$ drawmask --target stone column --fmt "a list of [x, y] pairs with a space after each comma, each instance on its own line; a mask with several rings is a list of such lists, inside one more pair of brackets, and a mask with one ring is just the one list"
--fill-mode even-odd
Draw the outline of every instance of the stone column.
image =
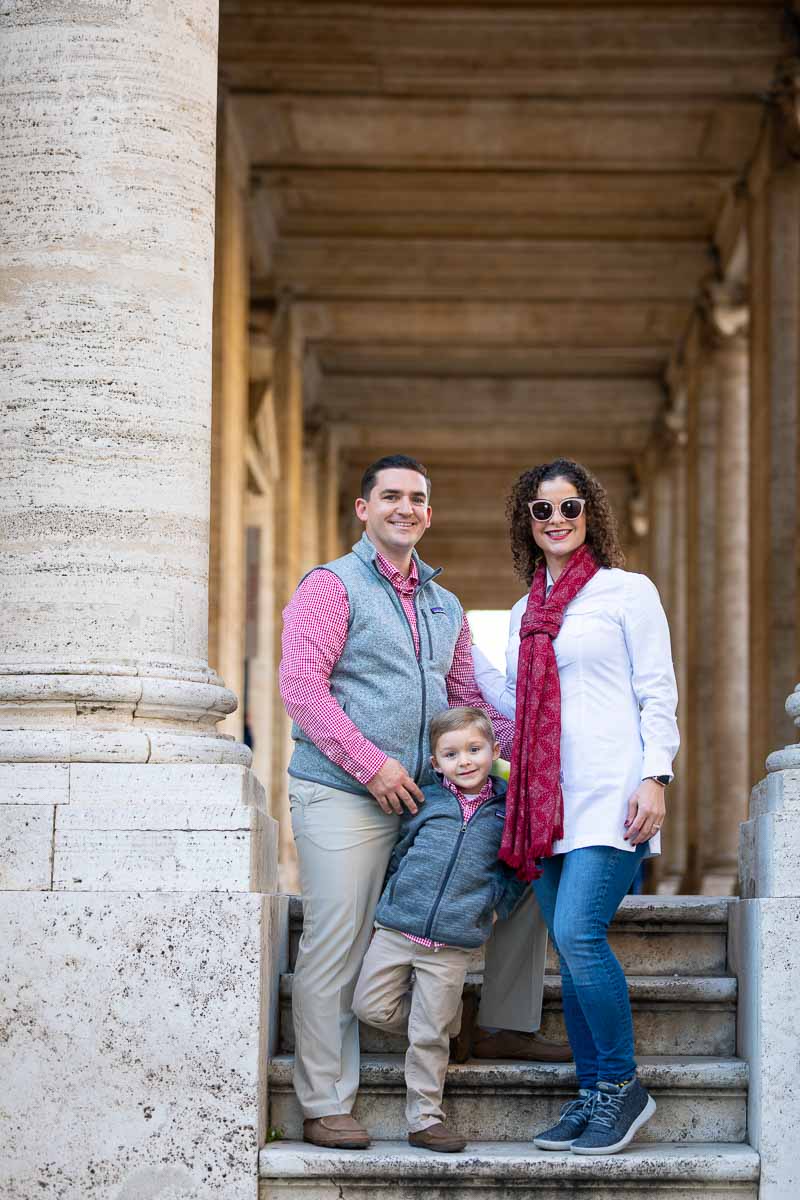
[[265, 1065], [278, 966], [269, 941], [284, 919], [275, 889], [275, 830], [246, 748], [214, 727], [237, 703], [206, 662], [217, 16], [214, 0], [82, 6], [47, 0], [9, 9], [3, 17], [0, 94], [5, 154], [0, 190], [2, 212], [0, 324], [6, 350], [0, 461], [0, 910], [0, 993], [7, 1008], [0, 1051], [6, 1113], [3, 1174], [10, 1196], [34, 1196], [55, 1186], [62, 1200], [83, 1200], [89, 1194], [254, 1197], [257, 1189], [257, 1152], [264, 1135]]
[[691, 670], [686, 691], [685, 752], [683, 771], [689, 790], [687, 809], [687, 868], [681, 891], [698, 892], [701, 886], [703, 857], [710, 843], [712, 810], [710, 802], [714, 787], [713, 760], [707, 749], [713, 744], [713, 658], [715, 539], [716, 518], [713, 504], [707, 498], [715, 496], [716, 462], [717, 393], [715, 374], [700, 320], [695, 319], [689, 332], [685, 352], [687, 384], [687, 449], [686, 472], [687, 568], [688, 574], [686, 627], [687, 657]]
[[[0, 761], [249, 762], [246, 748], [217, 735], [214, 724], [235, 708], [236, 698], [207, 666], [209, 456], [216, 62], [216, 4], [203, 0], [163, 10], [155, 2], [137, 6], [137, 16], [112, 6], [93, 24], [72, 24], [70, 6], [52, 1], [36, 24], [5, 22], [2, 83], [8, 153], [1, 183], [6, 237], [0, 267], [5, 284], [0, 313], [9, 358], [5, 375], [0, 506], [6, 555], [0, 576]], [[181, 103], [175, 103], [175, 64], [180, 63]]]
[[[244, 699], [245, 669], [246, 524], [245, 513], [248, 467], [247, 456], [250, 352], [248, 322], [249, 306], [249, 253], [247, 197], [249, 164], [229, 103], [222, 102], [218, 124], [214, 298], [211, 502], [209, 660], [239, 697]], [[243, 712], [241, 706], [224, 721], [224, 731], [240, 739], [243, 733]]]
[[748, 549], [749, 444], [748, 439], [749, 401], [747, 324], [748, 314], [745, 289], [724, 285], [712, 285], [706, 309], [709, 352], [712, 357], [717, 394], [716, 479], [708, 481], [698, 501], [701, 506], [714, 504], [713, 648], [713, 762], [712, 821], [704, 866], [702, 891], [706, 894], [730, 894], [736, 889], [739, 825], [746, 815], [746, 798], [749, 790], [748, 693], [749, 576]]
[[797, 449], [800, 426], [800, 148], [797, 73], [789, 67], [778, 79], [776, 98], [748, 179], [751, 334], [750, 582], [751, 602], [750, 625], [750, 780], [758, 779], [768, 750], [785, 742], [791, 731], [781, 703], [800, 673], [800, 542], [797, 525], [797, 500], [800, 484]]
[[651, 555], [652, 577], [658, 587], [669, 622], [673, 656], [679, 697], [678, 719], [682, 745], [674, 765], [675, 777], [667, 793], [667, 820], [662, 838], [662, 853], [660, 861], [654, 860], [657, 867], [656, 885], [659, 892], [679, 893], [686, 870], [687, 846], [687, 807], [686, 748], [687, 732], [685, 716], [687, 679], [686, 660], [686, 512], [687, 500], [686, 477], [686, 394], [684, 372], [672, 365], [666, 379], [669, 398], [661, 419], [651, 454], [654, 483], [652, 551]]
[[[274, 642], [276, 664], [280, 661], [283, 610], [304, 572], [303, 551], [304, 510], [307, 500], [304, 484], [304, 456], [303, 337], [296, 311], [287, 300], [280, 308], [274, 328], [275, 360], [274, 395], [276, 432], [279, 457], [279, 477], [275, 508], [276, 529], [274, 570], [275, 580]], [[272, 816], [279, 822], [280, 834], [279, 856], [282, 869], [281, 885], [296, 884], [296, 861], [288, 805], [286, 769], [293, 745], [290, 735], [291, 726], [277, 692], [276, 675], [270, 798]]]

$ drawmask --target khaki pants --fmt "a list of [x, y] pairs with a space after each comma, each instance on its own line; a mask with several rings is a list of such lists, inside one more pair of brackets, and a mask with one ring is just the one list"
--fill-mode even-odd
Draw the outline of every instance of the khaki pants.
[[[417, 1132], [443, 1119], [442, 1098], [449, 1056], [449, 1038], [457, 1033], [460, 1025], [464, 979], [471, 956], [469, 950], [451, 947], [431, 948], [416, 943], [396, 931], [379, 927], [366, 954], [356, 988], [353, 1003], [354, 1012], [364, 1022], [394, 1033], [407, 1033], [409, 1044], [405, 1059], [405, 1076], [407, 1091], [406, 1117], [410, 1131]], [[411, 982], [412, 969], [414, 973], [413, 988]]]
[[[289, 777], [289, 797], [303, 898], [304, 926], [294, 975], [293, 1008], [295, 1040], [294, 1086], [305, 1118], [351, 1112], [359, 1082], [359, 1051], [357, 1022], [351, 1008], [356, 981], [372, 932], [374, 916], [391, 852], [398, 836], [399, 816], [384, 814], [373, 798]], [[479, 1019], [483, 1025], [529, 1031], [540, 1028], [546, 930], [531, 890], [508, 921], [498, 922], [486, 948], [486, 968]]]
[[399, 816], [385, 814], [371, 796], [363, 796], [289, 777], [289, 800], [302, 889], [304, 925], [293, 980], [293, 1014], [295, 1038], [294, 1086], [305, 1118], [351, 1112], [358, 1086], [360, 1064], [357, 1021], [351, 1008], [354, 988], [372, 932], [374, 916], [391, 852], [397, 839]]

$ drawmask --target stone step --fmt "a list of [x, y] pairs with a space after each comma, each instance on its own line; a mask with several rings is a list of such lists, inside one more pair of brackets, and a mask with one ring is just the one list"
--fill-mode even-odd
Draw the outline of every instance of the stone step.
[[[476, 1141], [524, 1141], [555, 1122], [562, 1104], [574, 1097], [577, 1086], [572, 1065], [474, 1061], [448, 1068], [444, 1105], [447, 1116], [462, 1135]], [[746, 1135], [747, 1063], [738, 1059], [653, 1057], [639, 1059], [639, 1077], [657, 1101], [658, 1110], [640, 1136], [650, 1142], [742, 1142]], [[402, 1055], [363, 1056], [359, 1091], [354, 1112], [377, 1140], [401, 1140], [407, 1135]], [[293, 1056], [273, 1058], [269, 1070], [269, 1125], [291, 1140], [302, 1138], [302, 1117], [292, 1086]]]
[[[735, 1056], [737, 980], [731, 977], [631, 976], [628, 981], [634, 1019], [636, 1053], [642, 1055], [679, 1055], [729, 1057]], [[545, 981], [541, 1032], [544, 1036], [557, 1040], [565, 1040], [561, 999], [561, 982], [559, 976], [547, 975]], [[406, 1043], [404, 1038], [361, 1025], [361, 1048], [366, 1053], [395, 1053], [404, 1051]], [[291, 1016], [291, 995], [293, 976], [289, 974], [281, 978], [281, 1012], [279, 1052], [292, 1053], [295, 1047]], [[466, 988], [477, 992], [480, 988], [480, 975], [469, 975]]]
[[[633, 975], [725, 975], [727, 968], [727, 921], [730, 898], [685, 896], [631, 896], [625, 898], [612, 925], [610, 942], [626, 973]], [[290, 903], [290, 965], [293, 969], [302, 926], [302, 907], [299, 897], [292, 897]], [[554, 973], [559, 969], [551, 946], [548, 955], [548, 970]], [[476, 951], [472, 966], [476, 971], [482, 967], [482, 951]]]
[[261, 1151], [259, 1159], [260, 1183], [259, 1200], [387, 1200], [506, 1200], [509, 1194], [520, 1200], [630, 1200], [758, 1200], [759, 1156], [749, 1145], [641, 1143], [615, 1156], [586, 1156], [538, 1151], [527, 1142], [474, 1143], [458, 1155], [433, 1154], [399, 1141], [379, 1143], [365, 1151], [329, 1151], [300, 1142], [275, 1142]]

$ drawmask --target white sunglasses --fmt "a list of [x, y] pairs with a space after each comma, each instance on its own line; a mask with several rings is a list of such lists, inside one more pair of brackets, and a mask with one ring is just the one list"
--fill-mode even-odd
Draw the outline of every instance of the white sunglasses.
[[[555, 505], [551, 501], [544, 499], [538, 499], [527, 502], [532, 519], [539, 523], [545, 523], [551, 519], [555, 511]], [[558, 505], [558, 509], [562, 517], [571, 521], [577, 520], [583, 511], [586, 503], [585, 499], [577, 497], [563, 499]]]

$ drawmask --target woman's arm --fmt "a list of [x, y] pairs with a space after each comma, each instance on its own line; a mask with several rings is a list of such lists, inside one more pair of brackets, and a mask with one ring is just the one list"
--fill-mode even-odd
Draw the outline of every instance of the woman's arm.
[[527, 597], [523, 597], [511, 610], [506, 658], [506, 672], [504, 673], [494, 666], [476, 644], [471, 647], [476, 681], [484, 698], [505, 716], [513, 720], [515, 716], [516, 686], [516, 667], [519, 649], [519, 631], [522, 617], [527, 604]]
[[476, 681], [484, 699], [505, 716], [511, 719], [515, 718], [515, 688], [510, 687], [506, 675], [493, 665], [477, 645], [473, 645], [471, 649]]
[[632, 685], [640, 707], [640, 725], [643, 748], [642, 776], [672, 775], [672, 763], [680, 743], [676, 718], [677, 694], [668, 623], [655, 586], [646, 576], [629, 575], [624, 616], [624, 630], [631, 666]]

